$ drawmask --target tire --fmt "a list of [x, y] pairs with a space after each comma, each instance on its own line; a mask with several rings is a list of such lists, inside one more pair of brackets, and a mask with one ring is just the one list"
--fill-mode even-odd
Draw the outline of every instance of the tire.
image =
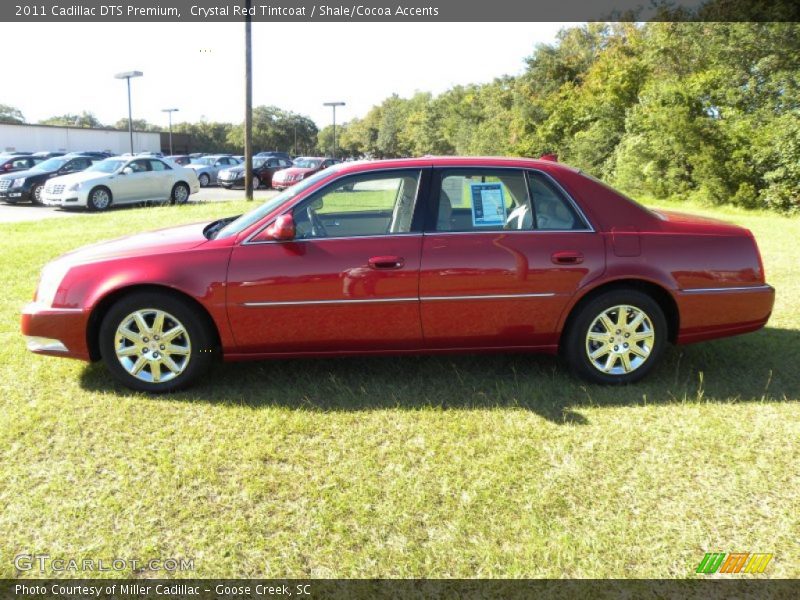
[[[167, 393], [186, 388], [209, 369], [214, 356], [214, 335], [206, 316], [188, 302], [170, 294], [157, 292], [136, 292], [124, 297], [111, 307], [102, 322], [99, 334], [99, 345], [102, 358], [114, 378], [130, 389], [152, 393]], [[168, 340], [164, 339], [165, 335], [172, 335]], [[120, 333], [124, 329], [128, 334]]]
[[176, 205], [182, 205], [187, 203], [189, 198], [190, 192], [189, 186], [182, 182], [180, 182], [175, 184], [172, 190], [170, 198], [170, 204]]
[[98, 186], [90, 191], [87, 200], [87, 206], [92, 211], [103, 211], [108, 209], [112, 203], [112, 198], [111, 191], [107, 188], [103, 186]]
[[[639, 291], [630, 289], [619, 289], [604, 293], [579, 307], [565, 335], [563, 353], [573, 373], [587, 381], [605, 384], [621, 384], [632, 383], [645, 377], [655, 366], [663, 353], [667, 339], [667, 323], [662, 309], [652, 297]], [[624, 310], [624, 324], [619, 321], [621, 310]]]
[[253, 188], [254, 190], [258, 189], [260, 185], [260, 181], [258, 177], [254, 175], [253, 178], [252, 182]]
[[30, 191], [32, 204], [39, 206], [43, 206], [43, 201], [41, 200], [41, 196], [44, 186], [41, 184], [34, 184]]
[[204, 173], [202, 173], [198, 178], [199, 183], [200, 187], [208, 187], [210, 183], [210, 178], [208, 174]]

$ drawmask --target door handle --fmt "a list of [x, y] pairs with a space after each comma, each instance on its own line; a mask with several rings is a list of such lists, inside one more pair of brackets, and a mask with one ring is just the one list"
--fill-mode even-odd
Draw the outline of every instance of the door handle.
[[584, 259], [582, 252], [572, 251], [562, 251], [551, 254], [551, 260], [554, 264], [573, 265], [582, 263]]
[[368, 261], [370, 268], [385, 270], [398, 269], [404, 266], [404, 260], [402, 257], [394, 256], [377, 256], [369, 259]]

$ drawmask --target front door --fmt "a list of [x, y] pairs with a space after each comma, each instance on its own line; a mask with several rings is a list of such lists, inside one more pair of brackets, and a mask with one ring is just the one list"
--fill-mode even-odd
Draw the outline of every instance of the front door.
[[581, 285], [601, 274], [605, 267], [604, 243], [573, 204], [547, 176], [539, 172], [514, 169], [470, 169], [438, 169], [434, 181], [434, 199], [438, 191], [438, 217], [424, 234], [420, 279], [421, 313], [425, 346], [431, 348], [513, 347], [551, 346], [557, 342], [556, 332], [560, 315], [570, 298]]
[[251, 241], [240, 244], [233, 250], [228, 277], [228, 297], [229, 317], [239, 353], [265, 353], [416, 349], [422, 344], [419, 308], [418, 285], [422, 234], [412, 231], [411, 226], [423, 172], [417, 169], [365, 173], [338, 179], [299, 203], [292, 210], [297, 236], [290, 241]]

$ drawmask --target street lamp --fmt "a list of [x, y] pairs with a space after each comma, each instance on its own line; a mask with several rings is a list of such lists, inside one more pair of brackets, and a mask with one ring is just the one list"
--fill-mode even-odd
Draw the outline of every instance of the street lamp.
[[336, 106], [345, 106], [345, 102], [339, 101], [335, 101], [333, 102], [327, 102], [323, 103], [324, 106], [328, 106], [332, 107], [333, 115], [333, 151], [332, 158], [336, 159]]
[[139, 77], [143, 76], [143, 72], [139, 71], [130, 71], [116, 74], [114, 77], [118, 79], [127, 79], [127, 84], [129, 117], [128, 121], [130, 142], [130, 151], [133, 155], [133, 134], [132, 117], [131, 102], [130, 79], [135, 77]]
[[172, 129], [172, 113], [178, 111], [178, 108], [168, 108], [166, 109], [162, 109], [162, 112], [167, 112], [169, 116], [169, 143], [170, 155], [174, 154], [173, 150]]

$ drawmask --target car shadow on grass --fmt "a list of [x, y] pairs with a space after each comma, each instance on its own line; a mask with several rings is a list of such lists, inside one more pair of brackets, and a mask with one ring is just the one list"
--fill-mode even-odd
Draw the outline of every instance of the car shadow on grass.
[[[353, 411], [391, 409], [412, 410], [423, 408], [452, 409], [519, 409], [531, 411], [554, 423], [587, 424], [587, 418], [580, 412], [581, 408], [671, 404], [686, 402], [774, 402], [800, 399], [800, 372], [796, 360], [800, 346], [800, 331], [769, 328], [752, 334], [689, 346], [669, 347], [660, 365], [642, 382], [625, 386], [591, 385], [572, 376], [562, 361], [554, 357], [534, 354], [486, 354], [294, 359], [219, 364], [190, 390], [158, 397], [166, 401], [233, 403], [256, 408], [279, 407], [315, 411]], [[81, 387], [90, 391], [114, 392], [120, 396], [144, 396], [115, 383], [102, 363], [86, 366], [81, 377]]]

